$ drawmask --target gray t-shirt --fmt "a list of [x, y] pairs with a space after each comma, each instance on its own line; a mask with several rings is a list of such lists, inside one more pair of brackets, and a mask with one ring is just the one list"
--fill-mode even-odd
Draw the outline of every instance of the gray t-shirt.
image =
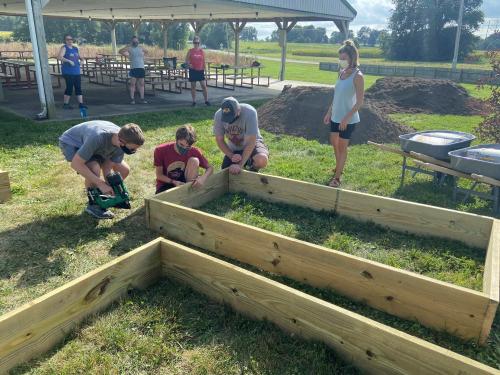
[[142, 68], [144, 68], [144, 57], [143, 48], [140, 46], [135, 47], [131, 46], [129, 46], [128, 50], [129, 54], [129, 58], [131, 66], [131, 69]]
[[258, 117], [257, 112], [253, 106], [244, 103], [240, 103], [241, 112], [239, 118], [234, 123], [230, 124], [221, 120], [222, 110], [220, 109], [214, 114], [214, 124], [213, 129], [214, 135], [219, 136], [225, 135], [228, 147], [233, 151], [239, 151], [243, 150], [245, 146], [244, 141], [244, 136], [255, 135], [258, 140], [263, 141], [258, 126]]
[[123, 160], [124, 154], [120, 147], [117, 147], [112, 144], [112, 135], [118, 133], [120, 128], [111, 122], [100, 120], [92, 120], [74, 126], [64, 132], [59, 139], [60, 142], [78, 148], [77, 154], [84, 160], [88, 161], [94, 156], [99, 156], [107, 160], [109, 159], [115, 163], [119, 163]]

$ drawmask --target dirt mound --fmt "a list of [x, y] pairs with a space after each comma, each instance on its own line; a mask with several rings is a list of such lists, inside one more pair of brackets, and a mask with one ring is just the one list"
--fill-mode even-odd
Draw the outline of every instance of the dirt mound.
[[[298, 136], [319, 141], [323, 143], [329, 143], [330, 127], [323, 124], [323, 118], [331, 102], [333, 94], [333, 88], [323, 87], [309, 87], [303, 86], [288, 89], [276, 98], [258, 108], [259, 127], [276, 134], [284, 134]], [[370, 140], [377, 142], [397, 142], [400, 134], [409, 132], [413, 129], [398, 124], [383, 115], [372, 100], [368, 99], [359, 112], [361, 121], [356, 127], [351, 140], [351, 144], [362, 144]]]
[[467, 91], [461, 86], [449, 80], [443, 80], [412, 78], [386, 77], [387, 78], [378, 79], [374, 85], [365, 91], [365, 98], [376, 101], [379, 108], [387, 113], [401, 112], [416, 113], [453, 114], [461, 115], [480, 114], [483, 109], [483, 104], [480, 100], [470, 97]]

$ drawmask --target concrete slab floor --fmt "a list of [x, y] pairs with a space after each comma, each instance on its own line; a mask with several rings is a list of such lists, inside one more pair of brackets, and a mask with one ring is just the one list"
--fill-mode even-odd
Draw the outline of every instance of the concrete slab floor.
[[[131, 105], [128, 90], [124, 83], [115, 83], [111, 86], [103, 86], [90, 83], [84, 77], [82, 81], [84, 101], [88, 106], [88, 118], [93, 119], [126, 114], [152, 112], [157, 112], [177, 108], [190, 108], [192, 101], [189, 89], [183, 89], [181, 94], [166, 92], [158, 90], [154, 96], [151, 90], [146, 90], [145, 100], [149, 103]], [[320, 84], [292, 81], [272, 81], [270, 87], [238, 88], [231, 90], [209, 87], [208, 91], [210, 104], [216, 109], [224, 98], [232, 95], [242, 102], [261, 99], [271, 99], [279, 95], [284, 86], [290, 84], [294, 86], [324, 86]], [[0, 103], [0, 108], [26, 118], [33, 119], [41, 111], [37, 88], [27, 89], [11, 89], [4, 86], [5, 92], [5, 101]], [[80, 115], [76, 98], [73, 97], [71, 103], [75, 109], [69, 110], [62, 110], [62, 100], [64, 89], [64, 82], [61, 88], [54, 88], [57, 114], [56, 121], [80, 119]], [[202, 93], [198, 91], [196, 96], [197, 106], [205, 106]]]

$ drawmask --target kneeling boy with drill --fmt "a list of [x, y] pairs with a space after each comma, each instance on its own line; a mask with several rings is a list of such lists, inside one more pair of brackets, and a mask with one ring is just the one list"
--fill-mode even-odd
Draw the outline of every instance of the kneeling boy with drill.
[[125, 154], [134, 154], [144, 143], [144, 135], [139, 126], [133, 123], [127, 124], [121, 128], [109, 121], [96, 120], [85, 122], [74, 126], [63, 133], [59, 139], [59, 145], [66, 160], [71, 163], [71, 167], [85, 179], [85, 185], [89, 199], [85, 212], [99, 219], [107, 219], [115, 216], [110, 211], [96, 204], [92, 191], [96, 188], [104, 195], [114, 195], [113, 189], [105, 180], [100, 178], [101, 170], [104, 178], [114, 171], [119, 173], [124, 180], [128, 175], [131, 167], [123, 160]]

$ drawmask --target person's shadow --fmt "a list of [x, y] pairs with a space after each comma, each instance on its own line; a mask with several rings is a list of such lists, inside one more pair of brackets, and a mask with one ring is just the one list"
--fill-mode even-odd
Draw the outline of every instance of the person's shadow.
[[[73, 262], [91, 270], [98, 266], [95, 264], [86, 264], [79, 261], [92, 263], [92, 256], [87, 253], [93, 250], [89, 243], [95, 242], [97, 251], [98, 241], [109, 237], [112, 244], [107, 253], [114, 258], [158, 237], [147, 228], [144, 217], [144, 206], [123, 219], [115, 222], [112, 226], [99, 225], [98, 221], [85, 214], [44, 218], [17, 227], [0, 233], [0, 279], [7, 279], [20, 276], [17, 282], [17, 287], [24, 287], [36, 285], [45, 282], [51, 278], [60, 276], [66, 271], [67, 264]], [[86, 252], [85, 256], [79, 256], [79, 252]]]

